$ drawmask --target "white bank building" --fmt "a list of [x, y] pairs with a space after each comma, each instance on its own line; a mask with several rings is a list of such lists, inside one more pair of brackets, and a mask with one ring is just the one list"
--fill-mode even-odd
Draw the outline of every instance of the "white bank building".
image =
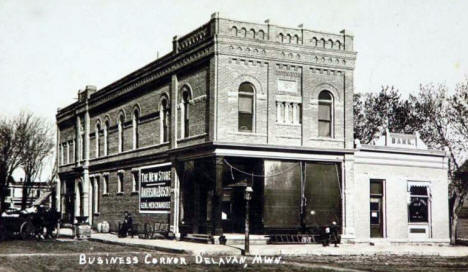
[[442, 243], [449, 243], [448, 171], [448, 159], [444, 151], [429, 150], [419, 137], [417, 133], [413, 135], [391, 133], [387, 131], [379, 138], [366, 145], [356, 142], [356, 151], [354, 155], [354, 193], [352, 194], [354, 206], [355, 238], [350, 240], [361, 242], [384, 241], [395, 243], [401, 242]]

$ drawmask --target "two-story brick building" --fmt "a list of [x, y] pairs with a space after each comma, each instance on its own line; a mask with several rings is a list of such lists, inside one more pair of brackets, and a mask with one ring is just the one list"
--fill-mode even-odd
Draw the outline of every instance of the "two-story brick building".
[[107, 220], [115, 230], [124, 210], [130, 211], [139, 224], [159, 222], [169, 223], [173, 233], [209, 233], [214, 235], [243, 232], [245, 215], [244, 186], [253, 187], [250, 215], [253, 233], [294, 232], [299, 229], [338, 222], [344, 239], [355, 239], [356, 207], [353, 195], [358, 188], [354, 187], [353, 90], [353, 75], [356, 53], [353, 49], [353, 37], [344, 31], [337, 34], [319, 32], [300, 28], [287, 28], [269, 24], [256, 24], [221, 18], [215, 13], [207, 24], [182, 37], [173, 37], [173, 51], [100, 90], [90, 85], [78, 93], [78, 101], [57, 112], [59, 177], [60, 208], [68, 222], [75, 222], [76, 215], [88, 216], [90, 225]]

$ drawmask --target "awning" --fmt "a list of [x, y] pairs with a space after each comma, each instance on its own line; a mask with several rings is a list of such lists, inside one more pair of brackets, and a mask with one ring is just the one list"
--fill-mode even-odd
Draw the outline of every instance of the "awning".
[[34, 201], [32, 205], [33, 206], [41, 205], [42, 203], [46, 201], [51, 194], [51, 192], [47, 192], [43, 194], [40, 197]]

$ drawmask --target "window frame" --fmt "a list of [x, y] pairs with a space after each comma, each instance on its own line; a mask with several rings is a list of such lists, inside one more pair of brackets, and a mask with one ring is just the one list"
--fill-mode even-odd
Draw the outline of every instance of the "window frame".
[[[408, 182], [408, 189], [407, 187], [408, 199], [407, 209], [408, 217], [408, 224], [415, 225], [430, 225], [432, 220], [432, 202], [431, 187], [429, 182]], [[412, 219], [410, 208], [411, 203], [412, 205], [412, 200], [413, 198], [417, 198], [421, 199], [422, 198], [426, 199], [426, 220], [424, 221], [412, 221], [411, 217]], [[415, 187], [426, 187], [426, 195], [416, 195], [418, 194], [413, 195], [411, 192], [411, 188], [414, 186]]]
[[120, 195], [124, 194], [124, 175], [123, 171], [119, 171], [117, 174], [117, 194]]
[[124, 128], [125, 118], [123, 114], [120, 114], [117, 123], [118, 121], [117, 127], [118, 125], [118, 138], [119, 140], [118, 153], [120, 153], [124, 152]]
[[[333, 93], [328, 90], [323, 90], [319, 92], [318, 98], [318, 102], [317, 127], [318, 125], [317, 133], [318, 137], [327, 138], [334, 138], [334, 102], [334, 98]], [[329, 106], [329, 110], [330, 120], [321, 119], [320, 116], [320, 106], [325, 105]], [[321, 135], [321, 124], [325, 122], [327, 122], [329, 127], [330, 134], [328, 135]], [[330, 99], [324, 100], [326, 99], [320, 99], [320, 94], [325, 93], [329, 95]]]
[[[256, 91], [255, 87], [251, 82], [245, 81], [238, 85], [238, 116], [238, 124], [237, 128], [238, 132], [245, 133], [255, 133], [256, 129], [255, 121], [256, 115], [255, 117], [256, 105]], [[249, 130], [242, 130], [240, 124], [240, 118], [241, 114], [249, 114], [241, 111], [239, 105], [240, 105], [241, 97], [248, 98], [252, 99], [252, 110], [250, 119], [251, 121], [251, 129]], [[247, 92], [241, 91], [241, 86], [245, 85], [243, 84], [249, 85], [250, 89], [251, 88], [252, 92]]]
[[160, 105], [159, 103], [160, 108], [159, 115], [160, 113], [159, 119], [160, 117], [160, 144], [168, 143], [169, 141], [169, 136], [170, 138], [169, 131], [170, 126], [169, 124], [170, 120], [170, 115], [169, 98], [165, 95], [163, 95], [160, 100]]
[[138, 109], [134, 109], [132, 116], [132, 139], [133, 137], [132, 144], [132, 149], [135, 150], [139, 148], [140, 147], [139, 142], [139, 125], [140, 113]]

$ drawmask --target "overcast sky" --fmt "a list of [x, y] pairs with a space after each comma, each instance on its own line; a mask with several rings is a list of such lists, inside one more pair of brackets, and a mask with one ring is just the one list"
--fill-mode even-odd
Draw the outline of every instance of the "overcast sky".
[[272, 24], [293, 27], [303, 23], [305, 28], [337, 33], [343, 28], [355, 36], [354, 48], [358, 53], [355, 72], [355, 90], [361, 92], [378, 91], [381, 85], [393, 85], [406, 94], [418, 91], [419, 84], [434, 82], [445, 83], [452, 88], [466, 77], [468, 69], [468, 15], [468, 1], [329, 1], [272, 1], [251, 0], [247, 1], [187, 1], [128, 1], [82, 0], [78, 1], [0, 0], [0, 114], [12, 115], [22, 110], [28, 110], [53, 121], [57, 107], [63, 107], [73, 102], [77, 95], [77, 91], [88, 84], [96, 85], [99, 89], [155, 59], [158, 53], [162, 55], [170, 51], [174, 35], [183, 35], [207, 22], [213, 12], [219, 11], [221, 17], [261, 23], [268, 18]]
[[355, 74], [355, 91], [378, 91], [381, 85], [394, 85], [405, 93], [417, 91], [420, 83], [441, 82], [451, 87], [464, 78], [468, 70], [468, 36], [466, 32], [468, 25], [468, 1], [259, 1], [108, 1], [44, 1], [0, 0], [0, 113], [13, 114], [24, 108], [53, 120], [57, 107], [63, 107], [74, 101], [78, 90], [89, 83], [101, 88], [155, 59], [158, 52], [162, 55], [170, 51], [173, 35], [182, 35], [207, 22], [214, 11], [220, 11], [220, 16], [261, 23], [268, 17], [273, 24], [295, 27], [302, 22], [306, 28], [338, 33], [343, 28], [355, 35], [355, 49], [358, 53]]

